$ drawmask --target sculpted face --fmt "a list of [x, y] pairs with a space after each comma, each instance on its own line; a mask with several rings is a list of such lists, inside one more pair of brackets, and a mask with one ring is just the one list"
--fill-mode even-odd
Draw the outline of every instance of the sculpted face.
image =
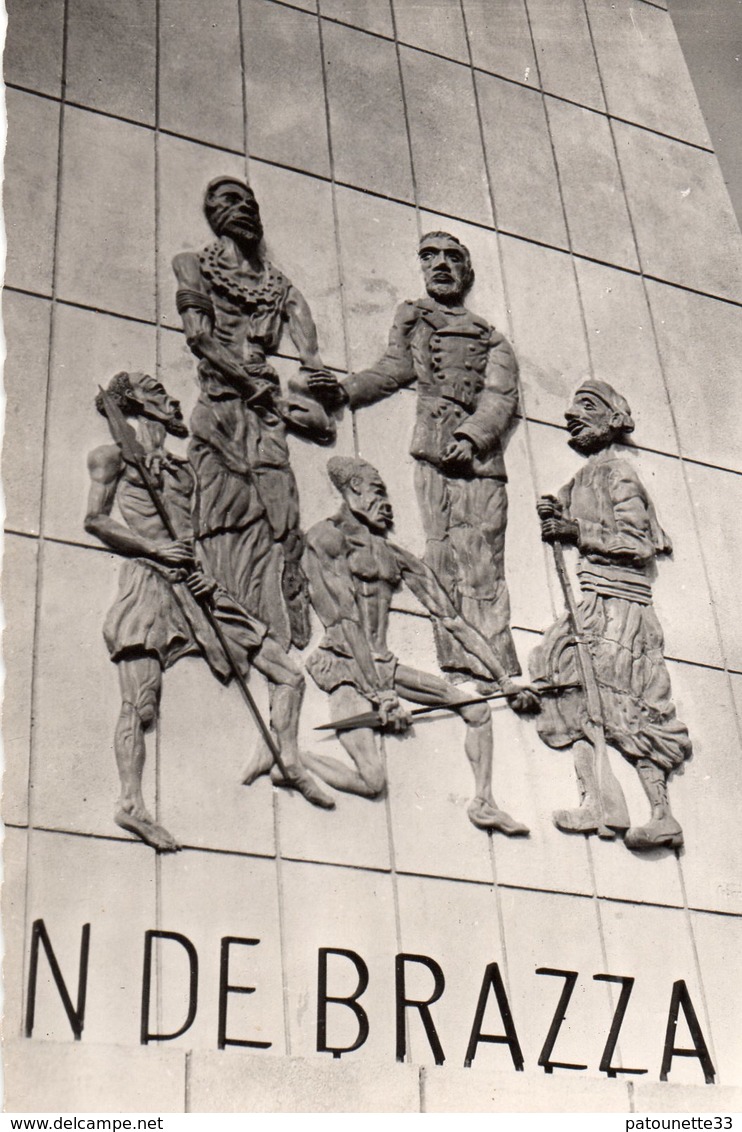
[[218, 185], [206, 195], [205, 208], [208, 221], [216, 234], [228, 236], [240, 243], [259, 243], [263, 235], [263, 230], [258, 203], [251, 189], [236, 182], [227, 181]]
[[188, 431], [183, 419], [180, 403], [169, 395], [161, 383], [150, 375], [142, 373], [129, 373], [129, 380], [134, 397], [141, 407], [141, 415], [146, 418], [163, 424], [167, 432], [177, 437], [187, 437]]
[[371, 468], [364, 468], [354, 475], [348, 487], [346, 499], [352, 513], [362, 520], [372, 530], [382, 534], [393, 526], [393, 509], [387, 493], [387, 489], [378, 472]]
[[470, 263], [466, 250], [449, 237], [436, 235], [425, 238], [420, 247], [419, 254], [426, 290], [430, 296], [441, 301], [461, 301], [468, 287], [470, 271]]
[[587, 391], [578, 391], [575, 395], [572, 403], [565, 413], [565, 417], [570, 435], [569, 445], [578, 452], [586, 454], [598, 451], [608, 446], [620, 432], [621, 416], [612, 409], [595, 394]]

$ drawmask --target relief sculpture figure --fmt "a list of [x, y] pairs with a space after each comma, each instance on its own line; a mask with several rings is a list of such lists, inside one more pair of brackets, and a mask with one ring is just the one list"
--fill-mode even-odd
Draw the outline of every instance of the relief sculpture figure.
[[[113, 378], [106, 390], [126, 418], [134, 418], [148, 474], [173, 529], [169, 532], [138, 469], [126, 459], [117, 443], [97, 447], [88, 458], [91, 481], [85, 529], [126, 559], [120, 574], [119, 594], [104, 623], [104, 637], [112, 660], [117, 664], [123, 701], [113, 741], [122, 790], [114, 820], [159, 851], [176, 850], [179, 843], [150, 815], [142, 795], [142, 777], [146, 753], [144, 735], [157, 721], [163, 672], [185, 655], [201, 655], [217, 678], [228, 683], [233, 671], [218, 636], [222, 635], [245, 678], [253, 665], [269, 680], [272, 727], [286, 777], [275, 766], [271, 776], [276, 784], [295, 787], [311, 802], [329, 808], [335, 805], [301, 764], [297, 744], [299, 715], [305, 684], [303, 674], [267, 628], [216, 582], [195, 558], [191, 510], [196, 480], [189, 461], [165, 449], [166, 435], [188, 436], [179, 405], [158, 381], [145, 373], [120, 373]], [[105, 413], [101, 393], [96, 406]], [[208, 602], [210, 617], [204, 614], [203, 603]]]
[[[486, 637], [511, 675], [520, 672], [510, 628], [510, 605], [504, 570], [504, 547], [507, 518], [507, 497], [503, 442], [518, 404], [516, 359], [508, 342], [491, 324], [467, 309], [463, 302], [475, 278], [469, 252], [455, 237], [443, 232], [432, 232], [423, 237], [418, 250], [427, 293], [421, 300], [404, 302], [397, 309], [385, 354], [370, 369], [351, 375], [345, 383], [351, 409], [360, 409], [417, 383], [417, 417], [410, 451], [415, 460], [415, 486], [426, 539], [425, 559], [465, 618]], [[491, 689], [491, 673], [442, 626], [435, 629], [439, 666], [456, 681], [474, 677], [485, 691]]]
[[[652, 577], [657, 557], [671, 553], [671, 542], [660, 526], [651, 500], [632, 464], [618, 446], [635, 427], [627, 401], [604, 381], [588, 380], [581, 385], [565, 415], [572, 448], [588, 459], [573, 479], [554, 496], [543, 496], [538, 505], [543, 540], [552, 544], [577, 546], [581, 599], [571, 618], [568, 612], [549, 629], [531, 657], [531, 676], [537, 681], [585, 685], [545, 699], [537, 725], [542, 739], [553, 748], [573, 747], [581, 802], [578, 809], [556, 811], [553, 821], [563, 831], [614, 835], [630, 826], [625, 799], [607, 763], [595, 758], [597, 745], [603, 738], [635, 766], [652, 811], [648, 824], [628, 828], [624, 843], [634, 851], [683, 845], [682, 829], [669, 808], [667, 778], [692, 752], [687, 728], [676, 717], [667, 667], [663, 657], [664, 637], [652, 603]], [[598, 711], [590, 710], [589, 679], [597, 683]]]
[[[307, 667], [318, 686], [330, 695], [333, 718], [337, 721], [351, 713], [365, 712], [374, 704], [382, 730], [400, 734], [409, 728], [412, 720], [399, 701], [452, 708], [466, 724], [465, 749], [475, 778], [475, 796], [467, 812], [475, 827], [523, 836], [529, 830], [497, 806], [492, 794], [493, 733], [490, 708], [486, 702], [469, 703], [466, 693], [440, 676], [416, 670], [398, 661], [386, 644], [391, 596], [405, 584], [444, 629], [477, 659], [486, 675], [502, 689], [515, 711], [526, 712], [538, 709], [538, 700], [533, 691], [515, 685], [487, 640], [458, 612], [429, 566], [388, 539], [394, 515], [384, 484], [377, 470], [363, 460], [336, 456], [328, 462], [328, 472], [343, 501], [338, 513], [308, 530], [305, 560], [312, 603], [326, 630], [323, 640], [308, 660]], [[339, 738], [349, 756], [350, 765], [330, 756], [302, 755], [307, 766], [334, 788], [367, 797], [377, 796], [385, 786], [385, 769], [370, 726], [339, 732]]]
[[[293, 432], [319, 444], [331, 443], [336, 431], [331, 411], [345, 399], [336, 378], [326, 371], [319, 353], [316, 329], [308, 304], [295, 286], [265, 258], [262, 245], [263, 231], [258, 204], [250, 187], [238, 180], [221, 176], [207, 186], [203, 210], [217, 240], [199, 253], [180, 253], [172, 261], [178, 285], [176, 298], [188, 344], [198, 359], [200, 395], [190, 421], [192, 438], [189, 452], [199, 485], [194, 529], [205, 559], [216, 580], [266, 625], [283, 647], [305, 647], [309, 638], [308, 600], [301, 562], [303, 548], [297, 487], [289, 459], [287, 432]], [[277, 351], [285, 325], [302, 360], [299, 372], [284, 392], [269, 357]]]

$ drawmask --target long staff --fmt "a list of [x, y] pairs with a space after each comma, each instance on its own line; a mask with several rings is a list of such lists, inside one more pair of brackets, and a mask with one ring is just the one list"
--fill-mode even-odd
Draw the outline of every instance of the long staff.
[[[588, 721], [585, 731], [594, 751], [599, 817], [598, 836], [611, 839], [615, 835], [606, 822], [604, 791], [610, 791], [616, 805], [625, 811], [625, 824], [629, 824], [628, 817], [620, 786], [613, 773], [608, 759], [603, 708], [592, 655], [587, 642], [579, 627], [577, 606], [567, 572], [562, 544], [555, 541], [552, 545], [555, 566], [564, 598], [567, 615], [576, 646], [578, 666], [585, 697]], [[624, 814], [620, 814], [622, 825]]]
[[[178, 535], [162, 498], [146, 466], [144, 449], [137, 437], [134, 429], [126, 419], [114, 398], [99, 386], [104, 410], [114, 439], [118, 445], [125, 460], [135, 467], [170, 538], [178, 542]], [[233, 675], [273, 759], [285, 780], [291, 781], [274, 739], [257, 706], [238, 663], [235, 659], [219, 622], [208, 604], [208, 599], [197, 599], [206, 619], [213, 630]]]

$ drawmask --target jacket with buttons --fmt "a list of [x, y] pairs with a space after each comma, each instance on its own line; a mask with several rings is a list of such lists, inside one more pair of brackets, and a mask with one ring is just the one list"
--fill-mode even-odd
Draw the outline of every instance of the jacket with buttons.
[[397, 390], [417, 383], [417, 418], [410, 451], [414, 457], [440, 467], [442, 453], [452, 440], [468, 438], [476, 449], [471, 472], [477, 477], [507, 479], [501, 442], [518, 406], [516, 358], [507, 340], [485, 320], [461, 306], [448, 308], [427, 297], [414, 302], [404, 302], [398, 307], [385, 353], [373, 367], [350, 376], [345, 383], [351, 409], [365, 407], [393, 394]]

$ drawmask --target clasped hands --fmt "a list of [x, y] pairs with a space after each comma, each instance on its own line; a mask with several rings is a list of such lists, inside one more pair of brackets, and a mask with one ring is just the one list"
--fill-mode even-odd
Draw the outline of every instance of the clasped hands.
[[198, 599], [210, 599], [218, 587], [216, 581], [208, 576], [203, 571], [195, 562], [193, 541], [189, 539], [180, 539], [157, 545], [151, 557], [163, 565], [176, 568], [180, 567], [189, 570], [185, 580], [190, 592]]
[[543, 495], [537, 505], [537, 511], [541, 524], [541, 537], [544, 542], [551, 543], [555, 542], [573, 544], [577, 543], [579, 536], [579, 525], [573, 520], [564, 518], [562, 505], [557, 498], [551, 495]]

